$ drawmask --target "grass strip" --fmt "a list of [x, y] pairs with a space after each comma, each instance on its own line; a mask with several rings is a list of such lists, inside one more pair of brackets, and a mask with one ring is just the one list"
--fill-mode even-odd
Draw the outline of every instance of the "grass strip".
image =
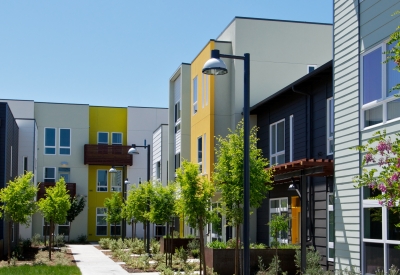
[[26, 265], [18, 266], [4, 267], [0, 268], [0, 275], [28, 275], [26, 274], [33, 275], [53, 275], [51, 274], [58, 275], [81, 275], [80, 269], [76, 266], [63, 266], [59, 265], [55, 266], [35, 265], [36, 266]]

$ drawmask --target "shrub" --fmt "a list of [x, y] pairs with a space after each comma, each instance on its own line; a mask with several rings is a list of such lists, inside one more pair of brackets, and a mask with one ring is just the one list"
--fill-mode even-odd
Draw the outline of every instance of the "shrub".
[[102, 249], [110, 249], [110, 247], [111, 239], [107, 238], [102, 238], [99, 240], [99, 244]]
[[[307, 249], [306, 258], [306, 267], [305, 274], [314, 275], [318, 275], [331, 274], [331, 272], [329, 271], [324, 271], [320, 265], [321, 257], [318, 251], [316, 250], [312, 247], [308, 247]], [[301, 273], [301, 252], [300, 250], [296, 250], [295, 257], [295, 264], [297, 268], [297, 273]]]
[[267, 247], [268, 246], [262, 243], [256, 244], [258, 243], [251, 243], [250, 246], [251, 249], [266, 249]]
[[77, 238], [77, 241], [78, 243], [83, 244], [87, 243], [87, 235], [81, 234], [83, 235], [79, 235]]
[[22, 240], [22, 245], [23, 249], [26, 249], [31, 247], [32, 246], [32, 242], [31, 239], [27, 238], [29, 239], [26, 239]]
[[175, 254], [179, 260], [181, 265], [182, 268], [182, 264], [185, 265], [188, 259], [188, 254], [186, 250], [182, 247], [181, 246], [178, 250], [178, 247], [175, 251]]
[[41, 238], [40, 234], [37, 233], [35, 234], [31, 237], [31, 244], [34, 246], [40, 246], [41, 244]]
[[227, 248], [227, 244], [223, 242], [217, 240], [212, 242], [211, 242], [207, 244], [207, 247], [214, 249], [225, 249]]
[[157, 241], [153, 239], [152, 239], [150, 243], [150, 246], [152, 254], [156, 254], [160, 252], [160, 243]]
[[55, 235], [54, 238], [54, 245], [57, 247], [61, 247], [65, 245], [64, 238], [64, 234], [58, 234], [60, 235]]

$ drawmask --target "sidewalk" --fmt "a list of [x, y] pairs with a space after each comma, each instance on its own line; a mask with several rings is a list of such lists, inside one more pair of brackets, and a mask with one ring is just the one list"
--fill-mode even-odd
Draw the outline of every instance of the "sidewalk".
[[92, 245], [68, 245], [69, 249], [70, 248], [76, 262], [83, 275], [96, 275], [100, 274], [115, 275], [125, 275], [130, 273], [125, 270], [118, 264], [111, 259], [91, 244]]

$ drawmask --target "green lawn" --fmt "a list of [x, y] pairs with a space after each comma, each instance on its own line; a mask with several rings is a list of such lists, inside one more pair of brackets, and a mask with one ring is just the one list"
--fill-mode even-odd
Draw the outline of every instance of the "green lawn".
[[23, 266], [9, 267], [4, 267], [0, 268], [0, 275], [28, 275], [26, 274], [33, 275], [53, 275], [51, 274], [58, 275], [81, 275], [81, 273], [78, 267], [76, 266], [52, 266], [38, 265], [34, 266], [24, 265]]

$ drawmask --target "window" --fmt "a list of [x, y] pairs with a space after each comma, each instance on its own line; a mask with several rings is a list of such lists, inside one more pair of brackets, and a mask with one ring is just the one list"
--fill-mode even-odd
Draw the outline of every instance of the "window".
[[[272, 220], [274, 216], [280, 215], [288, 217], [288, 199], [286, 198], [273, 198], [275, 199], [270, 199], [270, 214], [269, 221], [271, 221]], [[281, 243], [288, 243], [288, 237], [287, 232], [280, 232], [278, 238], [278, 242]], [[270, 242], [274, 241], [273, 240], [270, 233]]]
[[159, 160], [156, 164], [156, 179], [159, 180], [161, 179], [161, 163]]
[[313, 71], [317, 68], [317, 65], [307, 65], [307, 73], [311, 73]]
[[199, 172], [202, 173], [202, 137], [200, 136], [197, 141], [198, 141], [197, 144], [197, 150], [198, 148], [197, 152], [198, 160], [197, 159], [199, 166]]
[[113, 133], [111, 134], [112, 136], [112, 145], [122, 145], [122, 133]]
[[23, 172], [25, 175], [28, 171], [28, 157], [23, 157]]
[[53, 167], [44, 167], [44, 182], [50, 182], [55, 183], [56, 181], [56, 171], [55, 173], [56, 169]]
[[179, 168], [180, 168], [180, 153], [177, 153], [175, 156], [175, 170]]
[[333, 153], [333, 149], [334, 145], [333, 141], [334, 127], [334, 103], [333, 98], [328, 98], [330, 99], [327, 99], [327, 143], [327, 155], [332, 155]]
[[179, 101], [175, 104], [174, 113], [175, 130], [175, 133], [179, 132], [181, 128], [180, 126], [181, 120], [181, 110], [180, 101]]
[[197, 79], [197, 75], [193, 80], [193, 114], [196, 114], [198, 109], [197, 100], [198, 102], [198, 90]]
[[327, 229], [328, 235], [328, 251], [327, 256], [329, 261], [334, 261], [335, 256], [334, 243], [335, 234], [334, 229], [335, 231], [334, 224], [335, 219], [334, 210], [334, 197], [333, 193], [328, 193], [328, 197], [327, 201], [328, 205], [327, 210], [327, 225], [328, 231]]
[[206, 164], [206, 134], [204, 134], [204, 144], [202, 152], [203, 152], [202, 161], [203, 170], [203, 174], [206, 174], [207, 173]]
[[106, 236], [107, 234], [107, 223], [106, 219], [107, 215], [107, 209], [105, 208], [96, 208], [96, 235], [99, 236]]
[[155, 237], [161, 237], [166, 235], [166, 226], [162, 224], [155, 224]]
[[98, 132], [98, 144], [107, 144], [108, 146], [108, 133], [106, 132]]
[[50, 230], [49, 232], [50, 226], [50, 225], [48, 221], [43, 218], [43, 222], [42, 233], [43, 236], [49, 236]]
[[45, 149], [44, 153], [47, 155], [55, 155], [56, 153], [56, 129], [54, 128], [46, 128], [44, 129], [45, 133], [45, 145]]
[[70, 182], [70, 168], [59, 167], [58, 169], [59, 179], [64, 178], [65, 182], [68, 183]]
[[71, 153], [71, 130], [69, 129], [59, 129], [59, 154], [62, 155], [70, 155]]
[[58, 233], [58, 235], [64, 234], [62, 235], [67, 236], [69, 235], [69, 231], [70, 223], [67, 221], [63, 222], [65, 223], [59, 224], [58, 223], [58, 228], [56, 232]]
[[393, 95], [397, 92], [391, 90], [393, 86], [400, 82], [400, 76], [397, 71], [394, 70], [395, 66], [394, 62], [383, 63], [386, 57], [383, 52], [391, 49], [394, 45], [387, 45], [384, 43], [368, 51], [361, 56], [361, 78], [362, 102], [363, 104], [361, 112], [362, 122], [364, 128], [389, 121], [400, 117], [400, 100]]
[[97, 191], [100, 192], [107, 192], [108, 190], [107, 174], [107, 170], [97, 170]]
[[285, 162], [285, 133], [284, 128], [285, 124], [285, 120], [284, 119], [275, 123], [271, 124], [270, 129], [270, 150], [271, 154], [270, 159], [270, 164], [272, 165], [281, 164]]
[[121, 235], [121, 223], [117, 224], [112, 224], [110, 225], [111, 233], [112, 236], [117, 235]]
[[293, 160], [293, 156], [294, 150], [293, 145], [294, 147], [294, 138], [293, 140], [294, 133], [293, 116], [294, 115], [290, 115], [290, 160], [288, 161], [292, 162]]
[[121, 192], [122, 190], [122, 180], [123, 182], [122, 170], [117, 170], [116, 173], [110, 173], [111, 179], [111, 191], [114, 192]]

